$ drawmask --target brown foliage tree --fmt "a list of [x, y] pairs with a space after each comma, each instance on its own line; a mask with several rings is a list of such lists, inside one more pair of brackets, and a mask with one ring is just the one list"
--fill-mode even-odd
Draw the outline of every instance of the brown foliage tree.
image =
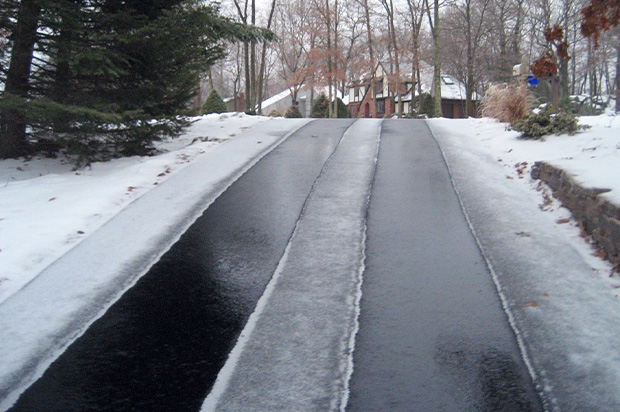
[[581, 32], [585, 36], [593, 39], [597, 47], [601, 31], [607, 31], [616, 26], [620, 23], [620, 0], [591, 0], [589, 5], [582, 9], [581, 13], [583, 17], [581, 28]]
[[[599, 45], [598, 41], [602, 31], [608, 31], [613, 27], [617, 27], [620, 22], [620, 0], [591, 0], [589, 5], [583, 8], [581, 12], [583, 17], [582, 21], [581, 30], [583, 35], [594, 40], [595, 48]], [[616, 47], [618, 55], [616, 65], [616, 112], [620, 112], [620, 44], [617, 44]]]

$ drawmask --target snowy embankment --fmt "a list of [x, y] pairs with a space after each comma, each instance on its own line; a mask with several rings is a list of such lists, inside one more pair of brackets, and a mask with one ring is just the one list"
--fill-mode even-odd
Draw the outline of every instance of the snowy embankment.
[[[235, 115], [219, 115], [200, 118], [186, 135], [163, 145], [161, 150], [172, 149], [156, 157], [121, 159], [76, 172], [60, 160], [2, 161], [0, 165], [5, 183], [0, 192], [0, 263], [4, 299], [0, 304], [0, 410], [10, 406], [22, 390], [37, 378], [53, 360], [97, 318], [156, 261], [227, 187], [291, 132], [307, 122], [303, 119], [292, 121]], [[223, 145], [201, 140], [230, 140]], [[54, 169], [54, 173], [38, 176], [45, 168]], [[242, 133], [234, 139], [229, 139], [250, 127], [252, 132]]]
[[618, 344], [620, 333], [620, 280], [618, 275], [611, 276], [611, 265], [594, 256], [595, 250], [585, 240], [569, 212], [550, 196], [549, 189], [530, 178], [530, 166], [537, 161], [545, 161], [564, 169], [585, 187], [605, 187], [612, 190], [604, 195], [617, 204], [620, 199], [620, 120], [607, 116], [581, 118], [582, 123], [590, 124], [593, 128], [573, 136], [548, 136], [544, 142], [520, 140], [516, 132], [506, 131], [505, 125], [489, 119], [433, 120], [429, 123], [444, 153], [469, 221], [491, 270], [499, 292], [533, 378], [549, 411], [603, 411], [620, 410], [620, 350]]

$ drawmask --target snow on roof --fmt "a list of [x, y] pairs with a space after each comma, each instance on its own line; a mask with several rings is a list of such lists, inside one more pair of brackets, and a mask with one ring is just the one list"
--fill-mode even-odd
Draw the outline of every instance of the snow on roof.
[[289, 89], [287, 89], [263, 101], [261, 107], [265, 108], [266, 107], [273, 105], [290, 96], [291, 94]]
[[[466, 100], [466, 89], [464, 84], [451, 75], [444, 73], [442, 75], [441, 94], [443, 99], [454, 100]], [[420, 74], [423, 93], [431, 93], [433, 88], [433, 81], [434, 67], [424, 61], [420, 61]], [[360, 79], [356, 79], [352, 84], [354, 86], [368, 82], [369, 76], [367, 72]], [[381, 66], [386, 73], [390, 74], [390, 65], [381, 61], [377, 67]], [[399, 67], [412, 67], [412, 62], [403, 62]], [[415, 76], [409, 72], [402, 75], [406, 79], [410, 79]], [[472, 96], [473, 100], [480, 100], [481, 96], [474, 92]], [[402, 97], [404, 101], [410, 101], [411, 97], [410, 93]]]
[[[262, 102], [262, 108], [268, 107], [274, 105], [292, 95], [289, 89], [287, 89], [267, 99]], [[308, 98], [311, 90], [310, 88], [305, 88], [302, 85], [302, 89], [298, 92], [297, 100], [304, 100]], [[345, 104], [348, 104], [348, 94], [344, 96], [342, 92], [338, 90], [332, 90], [332, 94], [334, 94], [338, 97], [342, 99]], [[329, 93], [328, 87], [314, 89], [315, 98], [319, 96], [322, 92], [327, 96]]]
[[[457, 100], [466, 100], [466, 89], [464, 84], [454, 77], [446, 73], [442, 73], [441, 92], [442, 99]], [[433, 77], [434, 67], [423, 61], [420, 64], [420, 74], [423, 92], [431, 93], [433, 86]], [[480, 100], [480, 95], [474, 92], [472, 96], [473, 100]]]

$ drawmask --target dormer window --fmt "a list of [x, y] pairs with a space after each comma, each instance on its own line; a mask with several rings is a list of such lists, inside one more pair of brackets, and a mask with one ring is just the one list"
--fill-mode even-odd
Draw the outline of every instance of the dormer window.
[[443, 82], [447, 85], [453, 85], [454, 83], [454, 82], [450, 76], [442, 76]]

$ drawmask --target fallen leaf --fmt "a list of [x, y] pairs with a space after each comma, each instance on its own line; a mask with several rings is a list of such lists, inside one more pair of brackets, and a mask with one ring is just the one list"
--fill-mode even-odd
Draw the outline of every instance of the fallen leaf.
[[78, 230], [77, 233], [80, 234], [80, 235], [86, 233], [84, 231]]
[[163, 172], [161, 173], [156, 176], [161, 177], [165, 176], [165, 173]]
[[537, 307], [538, 305], [538, 303], [534, 301], [528, 301], [526, 302], [525, 303], [525, 307]]
[[544, 298], [545, 297], [549, 297], [549, 294], [547, 293], [543, 293]]
[[570, 219], [568, 218], [561, 218], [563, 219], [559, 219], [555, 222], [558, 224], [565, 224], [570, 222]]
[[57, 199], [54, 197], [51, 198], [47, 201], [53, 201]]
[[130, 192], [136, 189], [137, 189], [137, 187], [129, 186], [127, 189], [128, 192]]

